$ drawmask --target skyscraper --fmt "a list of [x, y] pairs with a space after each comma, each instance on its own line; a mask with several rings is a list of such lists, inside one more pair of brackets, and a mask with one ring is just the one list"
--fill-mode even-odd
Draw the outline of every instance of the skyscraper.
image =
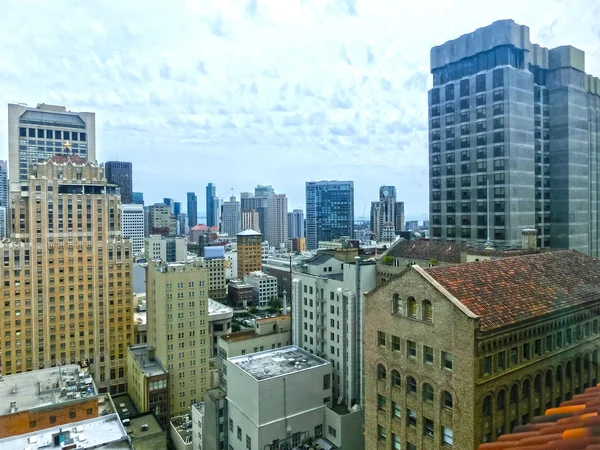
[[[13, 192], [14, 217], [25, 217], [23, 221], [14, 221], [10, 241], [0, 243], [1, 252], [7, 256], [6, 266], [14, 269], [21, 267], [26, 270], [5, 270], [5, 288], [11, 301], [0, 302], [0, 313], [5, 320], [0, 348], [2, 356], [2, 373], [7, 374], [88, 360], [100, 391], [123, 392], [126, 387], [126, 350], [133, 341], [132, 247], [130, 240], [123, 240], [121, 232], [120, 199], [113, 186], [107, 184], [103, 168], [76, 156], [54, 155], [48, 161], [31, 165], [31, 177]], [[21, 300], [26, 308], [18, 305]]]
[[129, 204], [121, 205], [121, 214], [122, 234], [123, 238], [131, 240], [133, 254], [137, 254], [140, 253], [144, 246], [144, 209], [143, 205]]
[[8, 168], [6, 160], [0, 160], [0, 239], [9, 236], [9, 225], [8, 221], [9, 203], [8, 198], [9, 200]]
[[275, 191], [272, 185], [257, 185], [255, 189], [255, 197], [267, 197], [272, 194], [275, 194]]
[[304, 213], [302, 209], [294, 209], [293, 211], [288, 213], [288, 239], [303, 238], [304, 236]]
[[287, 196], [284, 194], [270, 194], [267, 200], [267, 232], [266, 239], [272, 247], [280, 248], [281, 244], [286, 244], [288, 237], [288, 218], [287, 214], [288, 208]]
[[108, 183], [116, 184], [120, 188], [121, 202], [123, 204], [132, 204], [132, 162], [114, 161], [107, 161], [105, 164], [105, 170]]
[[220, 199], [216, 197], [216, 186], [213, 185], [213, 183], [208, 183], [206, 190], [206, 218], [208, 227], [218, 226], [220, 225], [221, 211], [221, 204]]
[[229, 201], [224, 202], [222, 209], [222, 216], [221, 220], [222, 224], [222, 231], [232, 237], [237, 235], [241, 231], [241, 210], [240, 203], [235, 196], [231, 196]]
[[63, 106], [39, 104], [34, 108], [19, 104], [8, 104], [9, 166], [10, 182], [15, 183], [14, 188], [18, 188], [17, 182], [27, 181], [30, 164], [45, 161], [49, 157], [55, 154], [69, 154], [81, 157], [92, 162], [96, 162], [95, 143], [95, 114], [88, 112], [70, 112]]
[[259, 219], [259, 227], [260, 231], [264, 236], [268, 227], [267, 220], [267, 197], [256, 197], [251, 193], [241, 193], [241, 207], [242, 211], [249, 210], [254, 210], [258, 213]]
[[400, 231], [405, 231], [405, 221], [404, 202], [396, 202], [395, 210], [394, 223], [395, 231], [397, 235]]
[[197, 225], [198, 221], [197, 202], [197, 195], [193, 192], [187, 192], [187, 205], [188, 225], [190, 228]]
[[259, 213], [255, 210], [250, 209], [242, 211], [242, 230], [250, 229], [260, 233], [261, 232], [259, 224]]
[[344, 236], [353, 237], [354, 219], [354, 187], [352, 181], [322, 181], [318, 182], [306, 182], [306, 237], [308, 250], [317, 249], [319, 241], [329, 241]]
[[139, 204], [144, 205], [144, 199], [143, 192], [132, 192], [132, 203], [135, 204]]
[[382, 240], [384, 225], [386, 225], [386, 229], [388, 229], [391, 223], [393, 227], [395, 224], [396, 210], [396, 188], [393, 186], [381, 186], [379, 190], [379, 201], [375, 201], [371, 203], [371, 230], [374, 234], [377, 241]]
[[523, 228], [537, 228], [539, 247], [570, 248], [599, 257], [598, 175], [600, 162], [596, 156], [600, 150], [599, 106], [600, 80], [585, 73], [585, 52], [570, 46], [547, 49], [531, 42], [528, 27], [516, 24], [511, 20], [502, 20], [431, 49], [431, 71], [433, 75], [433, 88], [429, 91], [430, 213], [432, 238], [484, 242], [489, 236], [496, 245], [518, 246]]

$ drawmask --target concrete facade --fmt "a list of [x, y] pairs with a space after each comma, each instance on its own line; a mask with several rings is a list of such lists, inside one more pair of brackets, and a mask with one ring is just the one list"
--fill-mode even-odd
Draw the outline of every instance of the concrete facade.
[[152, 235], [144, 239], [144, 252], [147, 259], [151, 260], [155, 260], [159, 259], [165, 262], [170, 262], [185, 261], [187, 258], [187, 243], [185, 238], [177, 237], [168, 237], [166, 238], [160, 235]]
[[222, 232], [227, 234], [232, 237], [237, 235], [242, 230], [241, 225], [241, 206], [239, 201], [237, 201], [235, 196], [232, 196], [229, 201], [223, 202], [222, 211], [221, 224], [222, 222]]
[[277, 278], [266, 274], [264, 272], [256, 271], [257, 272], [252, 272], [244, 277], [244, 283], [252, 285], [255, 305], [260, 306], [267, 306], [268, 302], [273, 298], [277, 298]]
[[144, 249], [144, 231], [145, 227], [144, 222], [144, 210], [143, 205], [129, 204], [121, 204], [121, 218], [123, 238], [132, 240], [132, 248], [134, 255], [138, 254]]
[[161, 203], [148, 206], [148, 231], [150, 235], [160, 235], [165, 237], [174, 236], [176, 235], [177, 226], [176, 221], [176, 217], [173, 215], [171, 206]]
[[286, 194], [269, 194], [267, 201], [267, 230], [265, 235], [264, 235], [270, 246], [280, 249], [282, 244], [287, 243], [288, 227], [288, 202]]

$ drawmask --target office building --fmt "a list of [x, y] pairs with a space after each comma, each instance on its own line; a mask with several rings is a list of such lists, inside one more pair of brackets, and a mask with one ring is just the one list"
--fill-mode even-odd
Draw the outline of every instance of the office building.
[[210, 246], [204, 248], [204, 258], [200, 258], [197, 265], [208, 268], [209, 273], [208, 294], [211, 299], [225, 299], [227, 295], [226, 290], [226, 263], [224, 250], [224, 246]]
[[154, 260], [160, 260], [164, 262], [176, 262], [185, 261], [187, 258], [187, 241], [182, 237], [172, 237], [168, 238], [158, 235], [152, 235], [144, 239], [144, 251], [147, 259]]
[[219, 227], [221, 220], [221, 199], [217, 198], [216, 193], [216, 186], [213, 185], [213, 183], [208, 183], [206, 190], [206, 218], [208, 227], [212, 227], [214, 226]]
[[231, 196], [229, 201], [223, 202], [222, 210], [221, 225], [222, 232], [227, 234], [230, 236], [236, 236], [241, 230], [241, 209], [240, 202], [236, 200], [236, 196]]
[[396, 234], [398, 234], [402, 231], [405, 231], [405, 219], [404, 206], [404, 202], [396, 202], [395, 211], [394, 225]]
[[519, 246], [522, 228], [537, 228], [539, 247], [572, 248], [595, 257], [599, 257], [597, 197], [598, 189], [595, 182], [599, 170], [593, 156], [600, 146], [600, 131], [596, 125], [600, 114], [597, 104], [600, 91], [600, 80], [585, 73], [585, 52], [570, 46], [547, 49], [531, 42], [529, 28], [507, 20], [502, 20], [431, 49], [431, 71], [433, 75], [433, 88], [429, 91], [430, 159], [430, 213], [432, 238], [485, 242], [489, 238], [498, 246]]
[[255, 229], [255, 227], [242, 227], [245, 229], [249, 228], [254, 230], [263, 234], [264, 237], [267, 227], [267, 197], [255, 197], [253, 193], [242, 193], [240, 201], [241, 203], [241, 210], [244, 211], [249, 210], [253, 210], [257, 212], [259, 217], [258, 220], [258, 229]]
[[267, 306], [270, 300], [277, 299], [277, 278], [259, 271], [256, 271], [244, 276], [244, 283], [249, 284], [253, 286], [254, 304], [257, 306]]
[[376, 241], [388, 241], [391, 239], [384, 239], [383, 232], [384, 224], [388, 224], [385, 232], [389, 233], [389, 223], [391, 223], [394, 228], [396, 219], [396, 188], [393, 186], [381, 186], [379, 192], [379, 200], [371, 202], [371, 215], [370, 213], [371, 230], [373, 233]]
[[133, 254], [135, 255], [141, 252], [144, 247], [144, 210], [143, 205], [129, 204], [121, 204], [121, 213], [122, 235], [124, 239], [131, 239]]
[[304, 238], [304, 213], [302, 209], [294, 209], [292, 212], [288, 213], [288, 239]]
[[132, 192], [132, 203], [135, 204], [139, 204], [144, 205], [144, 199], [143, 192]]
[[172, 211], [175, 217], [177, 218], [181, 212], [181, 202], [176, 201], [172, 201]]
[[260, 224], [259, 214], [256, 210], [250, 209], [248, 210], [243, 210], [241, 218], [241, 226], [244, 231], [248, 229], [253, 230], [260, 233], [261, 232], [259, 222]]
[[9, 205], [9, 194], [8, 171], [8, 165], [6, 160], [0, 160], [0, 207], [5, 207], [8, 211]]
[[197, 197], [196, 193], [192, 192], [187, 192], [187, 204], [188, 226], [191, 228], [197, 225], [198, 223]]
[[282, 244], [286, 244], [288, 237], [288, 205], [287, 196], [284, 194], [270, 194], [267, 200], [267, 234], [265, 234], [265, 238], [269, 243], [270, 246], [280, 249]]
[[177, 234], [178, 236], [182, 236], [187, 235], [189, 231], [187, 214], [185, 213], [180, 213], [176, 216], [177, 228]]
[[254, 196], [256, 197], [260, 197], [267, 198], [271, 195], [276, 193], [272, 185], [257, 185], [255, 189]]
[[1, 240], [9, 236], [8, 214], [8, 209], [5, 207], [0, 207], [0, 240]]
[[150, 411], [155, 414], [161, 423], [165, 426], [167, 425], [169, 416], [168, 404], [169, 384], [169, 378], [168, 373], [161, 361], [156, 358], [155, 349], [145, 344], [131, 345], [127, 351], [127, 375], [128, 382], [127, 387], [127, 391], [138, 412], [146, 412]]
[[210, 356], [212, 358], [217, 358], [218, 342], [221, 336], [231, 333], [231, 326], [233, 315], [233, 308], [209, 298], [208, 316], [209, 324], [209, 328], [208, 332], [211, 343]]
[[257, 271], [262, 271], [262, 235], [256, 231], [250, 230], [245, 230], [237, 235], [237, 268], [238, 266], [237, 278], [241, 280], [249, 273]]
[[83, 369], [78, 365], [67, 365], [61, 367], [57, 367], [20, 373], [4, 376], [0, 385], [0, 395], [3, 399], [4, 407], [0, 412], [0, 438], [19, 435], [73, 422], [74, 418], [81, 419], [98, 417], [98, 397], [95, 385], [87, 369]]
[[318, 241], [329, 241], [345, 236], [352, 238], [354, 225], [354, 186], [352, 181], [323, 181], [319, 182], [306, 182], [306, 245], [308, 250], [318, 249]]
[[172, 207], [164, 203], [157, 203], [148, 207], [148, 223], [149, 233], [152, 235], [159, 235], [167, 237], [176, 235], [176, 219], [172, 212]]
[[365, 439], [366, 448], [387, 447], [442, 449], [450, 445], [454, 448], [475, 449], [480, 443], [494, 440], [547, 409], [598, 383], [598, 346], [600, 342], [597, 313], [600, 309], [600, 297], [595, 286], [600, 273], [600, 262], [571, 249], [449, 266], [425, 268], [415, 265], [366, 295], [364, 319]]
[[419, 226], [418, 224], [418, 220], [412, 220], [406, 222], [406, 231], [417, 231]]
[[0, 250], [6, 256], [4, 278], [6, 300], [0, 304], [0, 315], [4, 316], [3, 338], [0, 344], [2, 359], [2, 373], [6, 375], [87, 360], [99, 391], [123, 392], [126, 388], [125, 363], [127, 346], [133, 341], [132, 304], [132, 248], [130, 240], [123, 240], [121, 232], [120, 199], [112, 185], [107, 184], [103, 168], [76, 156], [55, 155], [46, 162], [31, 165], [31, 177], [11, 194], [14, 200], [11, 217], [24, 219], [12, 221], [11, 239], [0, 243]]
[[[227, 409], [226, 392], [219, 388], [206, 390], [203, 402], [192, 405], [191, 414], [191, 422], [192, 428], [187, 432], [191, 431], [192, 442], [192, 446], [200, 450], [219, 449], [227, 449], [228, 431], [226, 423], [227, 421], [225, 413]], [[176, 448], [178, 448], [178, 437], [184, 434], [179, 432], [174, 440]]]
[[302, 237], [303, 238], [295, 238], [291, 240], [292, 244], [292, 251], [294, 252], [301, 253], [306, 251], [306, 238]]
[[118, 186], [120, 191], [121, 199], [122, 204], [132, 204], [132, 162], [114, 161], [107, 161], [105, 164], [105, 170], [107, 182]]
[[94, 163], [96, 162], [95, 134], [95, 114], [88, 112], [75, 112], [67, 111], [65, 106], [38, 104], [35, 108], [20, 104], [8, 104], [8, 134], [9, 138], [8, 155], [11, 190], [16, 189], [19, 182], [26, 182], [29, 174], [29, 168], [31, 164], [45, 161], [52, 156], [65, 153], [77, 156]]
[[208, 333], [208, 270], [198, 266], [195, 261], [183, 263], [168, 263], [149, 261], [147, 272], [147, 287], [148, 346], [155, 348], [155, 356], [160, 362], [165, 361], [169, 375], [169, 418], [187, 412], [192, 404], [202, 399], [204, 392], [210, 385], [208, 377], [211, 344]]
[[254, 289], [253, 285], [244, 282], [236, 279], [229, 282], [227, 286], [227, 298], [228, 304], [237, 309], [246, 308], [253, 306], [254, 300]]

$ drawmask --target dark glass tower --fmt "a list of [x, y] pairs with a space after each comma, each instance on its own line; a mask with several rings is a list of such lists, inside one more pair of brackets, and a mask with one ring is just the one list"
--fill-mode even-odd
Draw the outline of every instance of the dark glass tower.
[[197, 195], [193, 192], [187, 192], [187, 203], [188, 225], [190, 228], [198, 224], [197, 215], [198, 217], [197, 210]]
[[105, 163], [105, 174], [108, 183], [118, 185], [120, 189], [121, 201], [122, 204], [132, 204], [132, 162], [114, 161], [109, 161]]

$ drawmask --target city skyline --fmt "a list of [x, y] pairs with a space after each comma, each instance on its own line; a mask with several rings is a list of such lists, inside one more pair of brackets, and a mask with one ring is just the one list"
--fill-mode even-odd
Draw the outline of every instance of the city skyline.
[[[586, 72], [600, 74], [600, 43], [597, 37], [598, 6], [581, 1], [562, 6], [556, 2], [509, 2], [501, 9], [481, 8], [476, 15], [464, 14], [465, 8], [436, 8], [431, 1], [408, 6], [384, 1], [373, 4], [346, 0], [315, 6], [315, 2], [292, 2], [287, 9], [274, 2], [224, 4], [190, 1], [172, 6], [139, 7], [141, 3], [110, 3], [90, 9], [66, 2], [50, 7], [40, 2], [33, 16], [29, 6], [14, 4], [6, 12], [6, 24], [0, 32], [0, 42], [5, 51], [0, 78], [2, 104], [21, 101], [31, 106], [41, 103], [64, 105], [70, 110], [96, 112], [97, 162], [120, 159], [134, 163], [134, 191], [144, 191], [147, 205], [160, 201], [165, 194], [183, 201], [188, 191], [201, 192], [208, 181], [216, 184], [226, 199], [232, 187], [236, 195], [253, 187], [258, 181], [270, 184], [289, 197], [289, 209], [304, 208], [304, 182], [313, 180], [352, 179], [355, 184], [355, 215], [367, 217], [373, 193], [383, 183], [396, 186], [409, 216], [427, 213], [427, 105], [423, 100], [432, 83], [429, 73], [429, 48], [504, 17], [529, 25], [533, 40], [549, 47], [570, 44], [586, 51]], [[4, 106], [0, 115], [0, 159], [7, 159], [7, 118]], [[219, 166], [231, 169], [198, 176], [196, 168], [215, 160], [218, 154]], [[26, 21], [35, 32], [35, 47], [26, 39], [16, 39]], [[133, 14], [141, 19], [133, 25], [124, 20]], [[156, 179], [168, 181], [169, 193], [163, 189]], [[37, 79], [36, 83], [22, 83], [24, 75]], [[388, 171], [387, 179], [375, 181], [380, 172]], [[201, 194], [197, 210], [206, 211]], [[58, 23], [56, 27], [41, 26], [48, 20]], [[200, 41], [208, 43], [200, 49], [191, 43]], [[65, 50], [58, 58], [50, 48]], [[86, 36], [74, 43], [71, 35]], [[279, 48], [298, 48], [284, 54]], [[356, 30], [350, 37], [344, 29]], [[585, 6], [586, 15], [577, 14]]]

